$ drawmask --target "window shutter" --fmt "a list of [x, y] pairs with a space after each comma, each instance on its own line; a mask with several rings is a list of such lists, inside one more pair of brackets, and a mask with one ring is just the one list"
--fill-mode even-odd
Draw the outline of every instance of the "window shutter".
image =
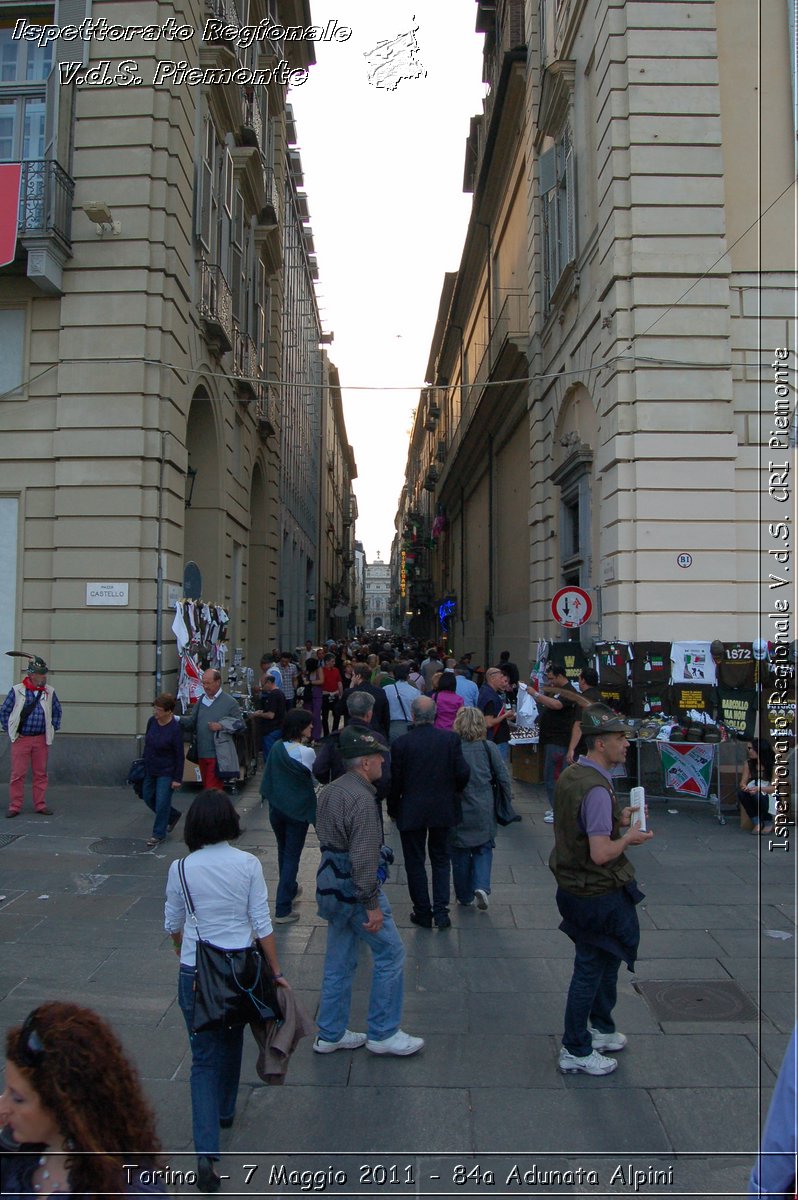
[[[92, 0], [56, 0], [54, 16], [54, 25], [61, 27], [71, 25], [80, 26], [86, 18], [91, 18]], [[87, 65], [89, 58], [90, 39], [78, 39], [71, 41], [58, 40], [54, 42], [54, 63], [57, 67], [58, 61], [81, 61], [83, 66]]]
[[545, 196], [549, 192], [556, 186], [555, 151], [555, 147], [552, 147], [539, 156], [539, 169], [540, 187], [541, 195]]
[[524, 14], [524, 0], [507, 0], [507, 7], [505, 11], [505, 19], [507, 27], [508, 41], [508, 49], [515, 49], [526, 45]]
[[576, 258], [576, 177], [573, 150], [569, 143], [565, 160], [565, 183], [567, 210], [567, 248], [564, 257], [563, 266]]

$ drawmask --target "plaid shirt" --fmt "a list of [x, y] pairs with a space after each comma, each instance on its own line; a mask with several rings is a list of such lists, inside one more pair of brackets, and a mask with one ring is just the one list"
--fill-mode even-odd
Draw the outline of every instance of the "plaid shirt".
[[[20, 736], [32, 736], [46, 733], [46, 726], [45, 715], [37, 693], [26, 687], [25, 692], [25, 703], [36, 694], [37, 701], [35, 706], [21, 725], [19, 731]], [[8, 733], [8, 724], [16, 699], [16, 693], [13, 687], [9, 692], [0, 710], [0, 725], [4, 731]], [[52, 701], [52, 718], [54, 730], [58, 730], [61, 724], [62, 712], [57, 696], [53, 692]]]
[[382, 841], [382, 821], [375, 788], [354, 772], [348, 771], [344, 775], [323, 787], [318, 796], [316, 830], [320, 845], [324, 848], [348, 852], [352, 866], [352, 878], [356, 888], [358, 900], [368, 909], [376, 908], [379, 885], [377, 877]]

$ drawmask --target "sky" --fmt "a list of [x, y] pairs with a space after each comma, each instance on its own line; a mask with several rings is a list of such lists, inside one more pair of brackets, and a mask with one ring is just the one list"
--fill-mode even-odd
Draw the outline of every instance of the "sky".
[[[470, 118], [482, 111], [482, 35], [474, 32], [477, 8], [473, 0], [422, 0], [384, 4], [369, 0], [310, 0], [314, 25], [334, 19], [354, 31], [347, 42], [314, 43], [317, 61], [304, 85], [292, 88], [288, 98], [293, 107], [319, 269], [318, 292], [323, 328], [335, 334], [328, 353], [340, 372], [347, 432], [358, 465], [356, 537], [363, 542], [367, 560], [389, 559], [398, 499], [404, 478], [412, 416], [424, 379], [444, 275], [458, 267], [472, 199], [462, 191], [464, 158]], [[401, 79], [392, 90], [372, 84], [366, 54], [382, 42], [414, 30], [423, 77]]]

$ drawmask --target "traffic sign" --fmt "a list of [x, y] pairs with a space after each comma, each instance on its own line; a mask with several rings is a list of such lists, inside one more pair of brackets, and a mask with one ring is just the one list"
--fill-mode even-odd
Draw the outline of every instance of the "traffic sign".
[[588, 594], [580, 588], [573, 586], [563, 588], [557, 592], [552, 601], [551, 608], [555, 620], [565, 628], [570, 629], [579, 627], [588, 621], [592, 612], [592, 602]]

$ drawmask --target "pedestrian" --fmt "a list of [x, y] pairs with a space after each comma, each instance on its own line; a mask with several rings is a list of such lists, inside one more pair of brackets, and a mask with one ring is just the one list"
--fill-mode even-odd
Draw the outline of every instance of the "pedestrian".
[[477, 909], [485, 911], [489, 908], [492, 861], [497, 825], [495, 814], [494, 783], [508, 802], [513, 798], [510, 777], [503, 759], [496, 746], [488, 741], [484, 715], [477, 707], [461, 707], [454, 721], [454, 732], [460, 737], [463, 756], [470, 769], [470, 777], [462, 792], [460, 821], [450, 832], [450, 849], [455, 896], [461, 905], [470, 906], [476, 902]]
[[[382, 757], [382, 773], [374, 782], [376, 797], [380, 804], [387, 798], [390, 785], [390, 757], [388, 753], [389, 743], [382, 733], [372, 727], [374, 697], [365, 691], [358, 690], [350, 692], [346, 700], [348, 719], [348, 727], [359, 728], [362, 732], [371, 732], [386, 752]], [[346, 763], [340, 752], [340, 731], [334, 732], [324, 740], [318, 750], [312, 769], [314, 777], [322, 784], [326, 784], [346, 774]]]
[[[322, 990], [317, 1019], [319, 1032], [312, 1049], [322, 1054], [365, 1047], [376, 1055], [410, 1056], [423, 1048], [423, 1039], [409, 1035], [400, 1028], [403, 1005], [405, 951], [382, 887], [392, 855], [383, 846], [382, 821], [374, 786], [381, 773], [384, 748], [373, 733], [350, 725], [340, 733], [339, 748], [347, 767], [346, 774], [323, 787], [318, 798], [317, 832], [322, 852], [317, 878], [317, 900], [319, 915], [328, 922]], [[367, 1034], [348, 1029], [353, 984], [361, 941], [369, 947], [372, 955], [372, 980], [367, 1020]]]
[[143, 751], [144, 769], [145, 773], [142, 783], [142, 797], [146, 805], [155, 815], [151, 837], [147, 840], [147, 846], [153, 848], [160, 844], [179, 822], [181, 812], [172, 806], [172, 796], [182, 785], [185, 763], [183, 736], [179, 720], [175, 718], [174, 712], [176, 701], [172, 694], [164, 693], [155, 698], [153, 705], [153, 716], [149, 718], [146, 729]]
[[796, 1025], [780, 1069], [771, 1101], [762, 1137], [761, 1147], [751, 1174], [748, 1195], [752, 1197], [794, 1197], [798, 1192], [798, 1179], [796, 1175], [798, 1148], [798, 1025]]
[[641, 932], [635, 906], [643, 897], [635, 881], [635, 871], [625, 852], [630, 846], [645, 843], [654, 835], [632, 822], [633, 808], [621, 806], [613, 787], [612, 770], [625, 761], [631, 731], [610, 707], [598, 704], [585, 708], [581, 724], [588, 753], [560, 774], [555, 793], [555, 844], [548, 863], [557, 881], [556, 901], [562, 920], [559, 927], [575, 944], [574, 968], [567, 998], [559, 1068], [564, 1073], [609, 1074], [617, 1068], [617, 1061], [602, 1052], [623, 1050], [628, 1039], [616, 1029], [612, 1012], [616, 1002], [618, 973], [622, 960], [633, 971]]
[[[229, 845], [241, 834], [238, 814], [228, 796], [212, 788], [197, 794], [187, 814], [183, 835], [190, 854], [171, 863], [166, 887], [165, 926], [180, 960], [178, 999], [186, 1024], [192, 1057], [190, 1078], [193, 1138], [198, 1160], [198, 1188], [204, 1192], [218, 1192], [222, 1182], [214, 1164], [220, 1159], [219, 1130], [233, 1125], [240, 1075], [244, 1025], [193, 1032], [197, 937], [224, 949], [239, 949], [251, 943], [255, 934], [277, 985], [287, 986], [279, 964], [261, 864], [255, 856]], [[180, 860], [184, 863], [185, 874], [197, 921], [187, 920], [187, 905], [179, 874]]]
[[553, 662], [548, 662], [545, 669], [546, 684], [542, 690], [536, 690], [534, 696], [539, 708], [539, 743], [544, 752], [543, 768], [544, 782], [549, 806], [544, 816], [545, 823], [554, 824], [554, 798], [556, 782], [566, 762], [574, 721], [579, 709], [574, 707], [578, 702], [578, 695], [569, 682], [563, 667]]
[[[230, 735], [237, 729], [244, 727], [241, 709], [232, 696], [223, 692], [220, 671], [208, 668], [202, 675], [203, 696], [180, 721], [183, 729], [196, 736], [197, 756], [203, 787], [223, 790], [218, 756], [220, 748], [214, 734], [224, 732]], [[223, 768], [231, 764], [224, 762]], [[226, 770], [222, 769], [222, 773], [229, 774]]]
[[373, 685], [370, 681], [371, 671], [367, 663], [358, 661], [354, 664], [351, 687], [348, 692], [344, 693], [343, 700], [347, 703], [349, 694], [355, 691], [362, 691], [372, 696], [374, 701], [374, 705], [371, 720], [372, 728], [380, 732], [388, 740], [390, 732], [390, 708], [388, 698], [383, 688]]
[[84, 1197], [165, 1194], [165, 1185], [157, 1179], [160, 1150], [152, 1107], [144, 1096], [136, 1070], [129, 1061], [116, 1034], [94, 1011], [73, 1003], [50, 1001], [36, 1007], [20, 1026], [11, 1027], [6, 1034], [5, 1089], [0, 1100], [0, 1125], [7, 1125], [15, 1142], [29, 1149], [1, 1156], [1, 1188], [3, 1197], [67, 1196]]
[[409, 667], [406, 663], [397, 663], [394, 667], [394, 681], [383, 685], [383, 691], [388, 702], [390, 719], [389, 732], [389, 739], [391, 743], [408, 732], [411, 722], [410, 707], [413, 701], [419, 694], [417, 689], [408, 681]]
[[437, 680], [436, 688], [432, 696], [436, 704], [435, 728], [445, 730], [452, 730], [457, 713], [464, 706], [464, 700], [456, 691], [456, 678], [453, 671], [447, 669], [440, 674]]
[[50, 747], [61, 724], [62, 709], [54, 689], [47, 684], [48, 666], [40, 656], [34, 655], [28, 661], [26, 674], [21, 684], [12, 686], [0, 710], [0, 724], [11, 740], [8, 819], [17, 817], [22, 810], [26, 777], [30, 765], [33, 780], [32, 785], [34, 809], [38, 815], [52, 816], [54, 812], [45, 804], [48, 781], [47, 767]]
[[323, 691], [324, 676], [322, 662], [315, 652], [306, 658], [305, 671], [307, 679], [304, 706], [308, 707], [307, 694], [307, 686], [310, 690], [310, 704], [312, 715], [312, 736], [315, 743], [321, 742], [323, 736], [322, 721]]
[[340, 701], [343, 691], [343, 685], [341, 675], [336, 665], [334, 653], [326, 653], [323, 662], [323, 669], [322, 724], [325, 738], [338, 727], [340, 711]]
[[274, 675], [268, 673], [264, 676], [259, 704], [252, 714], [262, 732], [262, 756], [265, 764], [272, 746], [281, 737], [283, 722], [288, 707], [285, 694], [276, 681]]
[[279, 665], [282, 682], [282, 690], [288, 706], [293, 708], [294, 704], [298, 673], [298, 669], [289, 651], [283, 651], [280, 656]]
[[509, 762], [510, 734], [508, 723], [512, 716], [512, 710], [507, 703], [505, 694], [509, 685], [507, 678], [499, 668], [491, 667], [486, 671], [483, 683], [479, 690], [477, 705], [485, 717], [488, 739], [495, 744], [506, 761]]
[[598, 672], [594, 668], [584, 667], [581, 671], [577, 683], [581, 705], [573, 707], [573, 724], [567, 753], [565, 759], [565, 765], [571, 765], [585, 750], [584, 741], [581, 730], [581, 716], [584, 706], [602, 702], [600, 689]]
[[478, 707], [479, 689], [464, 668], [458, 665], [455, 669], [455, 681], [457, 694], [463, 698], [464, 705], [470, 707]]
[[[470, 778], [470, 769], [464, 758], [459, 735], [434, 728], [436, 705], [430, 697], [419, 696], [411, 704], [411, 714], [414, 724], [409, 732], [395, 741], [391, 748], [391, 787], [387, 810], [395, 820], [401, 836], [408, 889], [413, 906], [410, 916], [412, 923], [424, 928], [431, 928], [433, 921], [439, 930], [449, 928], [450, 871], [449, 832], [459, 822], [461, 813], [461, 792]], [[431, 903], [426, 870], [427, 852], [430, 860], [432, 879], [432, 899]]]
[[312, 732], [312, 721], [306, 709], [292, 709], [286, 714], [282, 728], [282, 739], [275, 742], [265, 764], [260, 789], [261, 797], [268, 799], [270, 823], [277, 842], [279, 880], [276, 893], [274, 923], [288, 923], [298, 920], [300, 914], [292, 907], [302, 890], [296, 879], [309, 825], [316, 819], [316, 794], [311, 770], [315, 756], [309, 745]]

